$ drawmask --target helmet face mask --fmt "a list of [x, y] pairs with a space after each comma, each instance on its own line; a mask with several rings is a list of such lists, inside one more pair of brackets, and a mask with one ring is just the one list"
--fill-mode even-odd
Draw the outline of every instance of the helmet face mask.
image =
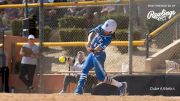
[[110, 19], [106, 21], [102, 26], [102, 28], [103, 30], [112, 34], [116, 31], [117, 25], [116, 21], [112, 19]]

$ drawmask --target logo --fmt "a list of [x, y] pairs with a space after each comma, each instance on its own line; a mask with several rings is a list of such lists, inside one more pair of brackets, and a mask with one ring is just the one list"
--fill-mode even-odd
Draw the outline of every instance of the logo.
[[110, 26], [108, 25], [110, 24], [106, 24], [106, 27]]
[[168, 19], [171, 19], [173, 15], [177, 14], [176, 13], [175, 10], [170, 11], [166, 11], [164, 8], [161, 12], [157, 13], [154, 11], [149, 11], [149, 13], [147, 15], [147, 19], [152, 19], [150, 18], [158, 20], [159, 21], [164, 21]]

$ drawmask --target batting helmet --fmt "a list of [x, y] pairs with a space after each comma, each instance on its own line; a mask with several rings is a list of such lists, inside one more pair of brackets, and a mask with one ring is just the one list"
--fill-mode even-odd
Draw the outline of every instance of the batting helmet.
[[102, 29], [108, 32], [113, 33], [116, 31], [117, 25], [116, 21], [112, 19], [110, 19], [106, 21], [105, 22], [102, 26]]

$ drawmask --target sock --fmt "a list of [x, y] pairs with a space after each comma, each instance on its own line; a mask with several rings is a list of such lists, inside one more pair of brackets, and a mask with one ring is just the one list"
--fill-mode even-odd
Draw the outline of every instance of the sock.
[[78, 85], [81, 87], [84, 87], [87, 77], [87, 75], [82, 73], [79, 79]]
[[114, 79], [112, 79], [111, 85], [113, 85], [119, 88], [120, 87], [122, 86], [122, 83], [117, 81]]
[[122, 83], [117, 81], [118, 80], [113, 79], [109, 77], [105, 77], [104, 82], [105, 83], [118, 87], [121, 87], [122, 85]]

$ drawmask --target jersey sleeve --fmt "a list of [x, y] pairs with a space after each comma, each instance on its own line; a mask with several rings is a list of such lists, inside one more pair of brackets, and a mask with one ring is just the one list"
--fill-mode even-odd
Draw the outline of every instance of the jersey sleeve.
[[88, 32], [89, 35], [91, 32], [98, 33], [101, 31], [101, 28], [99, 27], [103, 26], [101, 24], [99, 25]]

